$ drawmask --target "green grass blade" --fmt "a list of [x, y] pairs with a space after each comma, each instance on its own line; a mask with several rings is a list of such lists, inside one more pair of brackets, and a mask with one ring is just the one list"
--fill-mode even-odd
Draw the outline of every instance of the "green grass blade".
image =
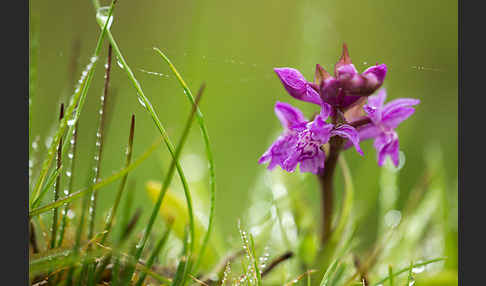
[[406, 286], [409, 286], [413, 279], [413, 261], [411, 261], [408, 273], [407, 281]]
[[59, 169], [54, 170], [48, 178], [39, 195], [35, 201], [33, 201], [32, 206], [32, 208], [36, 208], [42, 200], [44, 196], [47, 192], [53, 186], [56, 181], [57, 177], [60, 176], [62, 169], [62, 167]]
[[[203, 115], [198, 107], [196, 115], [198, 121], [204, 142], [206, 154], [209, 166], [210, 203], [209, 219], [207, 232], [204, 237], [194, 270], [197, 271], [200, 264], [209, 240], [210, 236], [213, 226], [215, 206], [215, 184], [216, 182], [214, 169], [215, 167], [214, 161], [210, 145], [209, 137]], [[190, 102], [194, 105], [195, 101], [189, 88], [175, 67], [166, 55], [158, 48], [153, 48], [166, 62], [178, 80]]]
[[148, 158], [151, 154], [158, 146], [162, 142], [157, 141], [136, 160], [127, 167], [122, 169], [116, 173], [101, 181], [89, 187], [84, 188], [54, 202], [35, 209], [29, 212], [29, 217], [31, 218], [61, 206], [66, 203], [69, 203], [76, 199], [86, 196], [89, 192], [97, 190], [119, 179], [129, 172], [137, 167]]
[[[95, 166], [92, 179], [94, 184], [98, 181], [100, 174], [100, 170], [103, 152], [104, 138], [105, 132], [106, 110], [106, 101], [108, 97], [109, 92], [110, 72], [111, 68], [112, 56], [112, 48], [109, 44], [108, 50], [107, 61], [105, 67], [105, 76], [104, 87], [100, 102], [99, 117], [99, 122], [97, 131], [96, 136], [96, 142], [95, 144], [96, 148], [94, 160], [94, 164]], [[97, 192], [93, 192], [90, 195], [90, 203], [89, 208], [90, 210], [88, 220], [88, 238], [91, 238], [94, 232], [94, 228], [96, 215], [97, 203]]]
[[250, 240], [250, 244], [253, 258], [254, 268], [256, 276], [256, 281], [258, 286], [262, 286], [262, 279], [261, 272], [258, 266], [258, 262], [255, 249], [255, 245], [254, 241], [253, 236], [252, 234], [249, 234]]
[[[178, 158], [178, 154], [180, 154], [184, 141], [181, 141], [176, 150], [152, 105], [144, 93], [138, 81], [135, 77], [131, 69], [126, 62], [117, 44], [110, 31], [107, 31], [107, 35], [120, 64], [126, 72], [130, 80], [134, 86], [138, 94], [140, 100], [145, 108], [151, 116], [155, 124], [162, 136], [172, 158], [182, 183], [188, 206], [188, 211], [190, 214], [191, 236], [194, 236], [194, 226], [192, 210], [192, 201], [189, 190], [188, 184]], [[139, 259], [150, 234], [164, 196], [166, 192], [162, 191], [158, 199], [143, 235], [137, 247], [135, 257]], [[170, 168], [166, 178], [168, 183], [171, 181], [173, 172]], [[98, 1], [94, 0], [95, 8], [100, 6], [99, 5]], [[191, 241], [191, 249], [193, 244], [194, 240], [193, 238]]]
[[[163, 183], [162, 189], [158, 195], [154, 208], [143, 236], [138, 245], [135, 255], [136, 259], [139, 259], [142, 251], [148, 239], [148, 235], [152, 228], [158, 213], [164, 197], [169, 187], [176, 164], [181, 152], [190, 130], [196, 109], [204, 89], [204, 84], [199, 91], [196, 101], [187, 121], [182, 135], [174, 155], [176, 159], [172, 160], [170, 167]], [[185, 178], [181, 177], [183, 184], [188, 209], [190, 233], [191, 238], [189, 242], [190, 254], [192, 255], [194, 245], [195, 229], [192, 207], [191, 197], [187, 185]], [[189, 262], [183, 265], [186, 267], [191, 266]], [[128, 272], [128, 273], [132, 272], [133, 268]], [[187, 260], [191, 260], [189, 256]]]
[[[170, 224], [164, 234], [161, 238], [157, 243], [148, 260], [147, 261], [145, 266], [150, 269], [155, 261], [156, 257], [158, 257], [161, 250], [163, 248], [167, 241], [171, 230], [171, 224]], [[147, 273], [143, 273], [140, 277], [135, 285], [136, 286], [142, 286], [143, 282], [145, 279], [147, 275]]]
[[[51, 231], [51, 236], [50, 249], [55, 248], [56, 244], [57, 237], [58, 223], [58, 209], [56, 208], [53, 212], [52, 226]], [[62, 139], [61, 139], [58, 146], [57, 151], [57, 163], [56, 170], [59, 171], [62, 165]], [[55, 185], [54, 190], [54, 196], [53, 200], [56, 201], [59, 197], [60, 186], [61, 180], [60, 182], [61, 176], [59, 176], [61, 175], [57, 176]], [[64, 106], [65, 105], [61, 104], [60, 111], [60, 115], [59, 120], [63, 120], [62, 119], [64, 115]]]
[[[64, 117], [52, 141], [47, 153], [47, 157], [43, 161], [40, 173], [32, 192], [31, 202], [37, 198], [41, 189], [55, 155], [57, 147], [68, 125], [68, 121], [70, 121], [70, 126], [67, 133], [65, 144], [69, 141], [72, 130], [78, 119], [89, 87], [93, 76], [98, 57], [101, 51], [103, 40], [106, 33], [109, 21], [107, 20], [104, 25], [98, 39], [94, 54], [89, 65], [84, 72], [79, 85], [72, 96]], [[109, 13], [110, 17], [114, 6], [112, 2]], [[75, 117], [71, 119], [76, 107], [77, 106]], [[67, 150], [66, 146], [63, 146], [63, 150]], [[31, 205], [29, 209], [33, 209]]]
[[[106, 232], [101, 241], [101, 243], [104, 243], [111, 229], [113, 222], [114, 218], [116, 215], [118, 208], [126, 183], [128, 177], [128, 173], [123, 176], [123, 177], [116, 195], [114, 203], [107, 217], [104, 229]], [[135, 125], [135, 117], [136, 116], [132, 115], [128, 143], [127, 148], [125, 168], [130, 165], [132, 156], [133, 148], [134, 133]]]
[[384, 278], [373, 284], [375, 286], [377, 286], [399, 275], [408, 271], [412, 268], [412, 269], [418, 267], [425, 266], [429, 264], [446, 260], [446, 258], [436, 258], [420, 263], [414, 264], [408, 267], [404, 268], [397, 272], [389, 274], [388, 276]]
[[394, 286], [394, 282], [393, 277], [394, 277], [393, 272], [392, 265], [390, 265], [388, 266], [389, 280], [389, 284], [390, 286]]
[[[66, 195], [68, 196], [72, 193], [74, 180], [73, 180], [75, 168], [76, 150], [77, 141], [77, 137], [78, 123], [73, 130], [73, 134], [70, 141], [70, 149], [68, 154], [69, 164], [68, 170], [66, 171], [66, 175], [68, 178], [68, 186]], [[70, 208], [70, 204], [66, 203], [63, 209], [62, 214], [62, 218], [60, 228], [60, 235], [58, 243], [58, 248], [62, 245], [64, 238], [65, 231], [67, 226], [67, 215]]]
[[323, 276], [323, 277], [320, 283], [320, 286], [327, 286], [330, 281], [332, 276], [331, 275], [335, 273], [339, 264], [339, 262], [336, 258], [327, 269]]
[[[113, 223], [114, 218], [116, 215], [118, 208], [126, 183], [128, 177], [128, 173], [123, 177], [121, 182], [117, 193], [115, 199], [113, 206], [110, 210], [105, 221], [105, 225], [104, 229], [105, 233], [101, 240], [101, 244], [104, 244], [111, 230]], [[131, 120], [129, 136], [126, 155], [126, 161], [125, 165], [126, 167], [130, 165], [133, 149], [134, 132], [135, 124], [135, 117], [136, 116], [132, 115]], [[95, 282], [99, 281], [103, 271], [111, 260], [111, 255], [106, 256], [108, 257], [104, 257], [102, 261], [99, 265], [95, 275]]]

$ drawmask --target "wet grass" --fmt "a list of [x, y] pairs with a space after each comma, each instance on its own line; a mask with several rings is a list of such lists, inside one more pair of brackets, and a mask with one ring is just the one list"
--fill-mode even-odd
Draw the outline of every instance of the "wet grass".
[[[456, 244], [456, 231], [451, 223], [450, 203], [440, 149], [437, 145], [424, 150], [427, 167], [417, 181], [417, 187], [411, 191], [409, 201], [402, 206], [398, 205], [395, 196], [389, 196], [400, 177], [400, 168], [395, 168], [388, 162], [383, 169], [380, 178], [379, 201], [356, 201], [354, 194], [360, 191], [359, 178], [355, 179], [343, 156], [339, 159], [339, 174], [343, 187], [339, 192], [340, 204], [336, 211], [332, 234], [325, 245], [319, 246], [319, 234], [316, 210], [309, 207], [304, 192], [313, 185], [307, 183], [311, 178], [304, 175], [262, 171], [251, 192], [251, 206], [241, 217], [241, 223], [234, 227], [236, 239], [230, 238], [221, 239], [214, 224], [216, 187], [215, 163], [207, 126], [199, 106], [204, 90], [203, 84], [195, 97], [171, 60], [159, 48], [153, 48], [171, 70], [191, 105], [179, 139], [175, 146], [158, 115], [165, 110], [155, 110], [127, 62], [110, 29], [115, 1], [106, 7], [101, 7], [97, 0], [93, 2], [101, 31], [90, 62], [82, 72], [78, 83], [60, 120], [48, 150], [42, 155], [42, 165], [33, 165], [29, 203], [30, 244], [29, 277], [33, 285], [205, 285], [414, 285], [431, 285], [436, 278], [446, 285], [457, 285], [457, 257], [452, 252], [457, 248], [447, 246]], [[136, 127], [134, 114], [127, 123], [128, 142], [119, 142], [126, 149], [124, 165], [104, 179], [99, 176], [105, 150], [103, 143], [107, 112], [105, 101], [109, 98], [111, 61], [119, 62], [145, 110], [152, 119], [160, 135], [154, 143], [144, 140], [149, 146], [143, 154], [135, 156], [134, 151]], [[209, 197], [208, 213], [204, 214], [203, 235], [198, 235], [200, 200], [194, 194], [194, 186], [190, 183], [179, 159], [185, 145], [189, 143], [189, 133], [195, 119], [199, 127], [208, 165], [208, 181], [205, 194]], [[106, 45], [105, 85], [100, 102], [96, 141], [95, 159], [76, 153], [77, 138], [87, 135], [77, 129], [92, 80], [95, 76], [95, 67], [102, 57]], [[152, 205], [133, 210], [133, 201], [138, 186], [128, 178], [132, 171], [152, 156], [153, 152], [161, 147], [163, 142], [172, 159]], [[184, 201], [177, 216], [165, 215], [164, 220], [160, 220], [161, 208], [173, 201], [168, 192], [173, 185], [172, 178], [177, 173], [181, 182]], [[108, 184], [119, 182], [115, 196], [107, 213], [96, 212], [97, 194], [105, 190]], [[378, 228], [371, 230], [356, 204], [375, 206], [374, 211], [379, 214]], [[31, 83], [29, 108], [35, 108], [36, 61], [31, 61]], [[81, 189], [74, 191], [73, 179], [75, 172], [90, 172], [89, 179]], [[368, 244], [363, 243], [360, 233], [374, 230], [376, 239]], [[183, 235], [175, 235], [172, 223], [185, 223]], [[78, 170], [80, 160], [92, 161], [90, 170]], [[38, 48], [38, 42], [32, 41], [31, 54]], [[142, 220], [141, 213], [148, 213], [148, 221]], [[30, 155], [32, 160], [36, 150], [31, 148]], [[137, 182], [144, 187], [147, 182]]]

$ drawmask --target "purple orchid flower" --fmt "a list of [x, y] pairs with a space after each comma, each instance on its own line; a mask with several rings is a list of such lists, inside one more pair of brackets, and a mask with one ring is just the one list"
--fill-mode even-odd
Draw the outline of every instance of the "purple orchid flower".
[[334, 70], [334, 77], [318, 64], [316, 66], [315, 78], [314, 82], [308, 82], [302, 74], [298, 70], [291, 68], [275, 68], [274, 70], [289, 94], [295, 98], [304, 101], [314, 103], [320, 105], [324, 102], [329, 104], [344, 111], [357, 102], [361, 97], [370, 95], [382, 85], [386, 75], [387, 69], [386, 64], [376, 65], [366, 69], [363, 73], [359, 74], [351, 61], [346, 44], [343, 44], [343, 53], [340, 59], [336, 64]]
[[293, 172], [299, 163], [301, 172], [310, 172], [316, 174], [324, 168], [325, 158], [325, 152], [321, 149], [322, 145], [326, 144], [332, 136], [339, 136], [347, 139], [354, 144], [355, 148], [361, 155], [363, 154], [359, 146], [359, 139], [357, 131], [351, 126], [346, 124], [335, 126], [325, 121], [328, 117], [331, 111], [331, 107], [325, 103], [321, 106], [321, 112], [310, 122], [305, 119], [301, 111], [287, 103], [277, 102], [275, 106], [275, 112], [282, 124], [285, 130], [261, 157], [259, 160], [260, 165], [269, 161], [268, 169], [272, 170], [275, 166], [279, 165], [283, 169], [289, 172]]
[[[402, 98], [394, 100], [384, 105], [387, 94], [385, 89], [381, 89], [377, 95], [368, 97], [368, 102], [363, 107], [364, 110], [371, 122], [358, 129], [360, 141], [375, 138], [374, 147], [377, 151], [378, 165], [382, 166], [385, 160], [386, 156], [390, 156], [392, 161], [395, 166], [399, 166], [399, 146], [398, 135], [394, 130], [398, 125], [409, 117], [414, 113], [415, 108], [411, 107], [418, 104], [421, 100], [408, 98]], [[349, 148], [354, 143], [348, 142], [344, 148]]]

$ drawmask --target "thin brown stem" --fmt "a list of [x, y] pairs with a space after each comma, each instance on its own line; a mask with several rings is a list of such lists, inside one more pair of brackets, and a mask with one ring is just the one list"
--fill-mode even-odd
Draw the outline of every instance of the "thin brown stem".
[[349, 125], [354, 126], [352, 127], [357, 128], [365, 125], [372, 122], [371, 121], [367, 116], [366, 118], [360, 119], [349, 123]]
[[39, 251], [39, 247], [38, 247], [36, 235], [34, 226], [32, 221], [29, 222], [30, 230], [29, 236], [30, 244], [31, 244], [33, 253], [38, 253]]
[[272, 271], [276, 266], [285, 261], [293, 257], [293, 255], [294, 255], [292, 251], [287, 251], [287, 252], [283, 254], [275, 259], [262, 271], [261, 276], [262, 278]]
[[336, 168], [338, 160], [339, 154], [343, 141], [340, 137], [332, 137], [330, 140], [330, 152], [325, 164], [325, 168], [318, 174], [318, 178], [320, 183], [322, 196], [321, 205], [322, 203], [322, 223], [321, 244], [325, 243], [331, 234], [332, 228], [334, 193], [334, 186], [333, 182], [334, 172]]
[[[333, 181], [334, 173], [338, 160], [340, 151], [344, 141], [340, 136], [334, 136], [329, 141], [330, 148], [325, 163], [325, 168], [320, 171], [318, 175], [322, 194], [321, 201], [322, 224], [321, 231], [321, 245], [324, 245], [330, 236], [332, 229], [334, 194], [334, 188]], [[343, 113], [339, 110], [335, 109], [332, 118], [332, 123], [335, 125], [339, 123], [343, 123], [345, 119]]]

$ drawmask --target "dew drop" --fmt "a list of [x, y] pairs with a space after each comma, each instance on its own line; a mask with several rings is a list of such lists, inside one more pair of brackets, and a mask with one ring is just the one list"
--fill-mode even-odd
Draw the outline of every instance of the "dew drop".
[[138, 100], [139, 102], [142, 106], [142, 107], [146, 108], [146, 106], [141, 96], [138, 96]]
[[397, 210], [390, 210], [385, 214], [384, 219], [385, 225], [388, 227], [395, 228], [400, 223], [401, 219], [401, 212]]
[[[110, 9], [109, 5], [104, 7], [100, 7], [97, 12], [97, 14], [96, 16], [101, 25], [103, 25], [103, 27], [108, 19], [108, 16]], [[113, 15], [111, 15], [107, 27], [109, 30], [113, 22]]]
[[419, 267], [414, 267], [412, 270], [413, 273], [417, 274], [423, 272], [425, 270], [425, 266], [417, 266]]

